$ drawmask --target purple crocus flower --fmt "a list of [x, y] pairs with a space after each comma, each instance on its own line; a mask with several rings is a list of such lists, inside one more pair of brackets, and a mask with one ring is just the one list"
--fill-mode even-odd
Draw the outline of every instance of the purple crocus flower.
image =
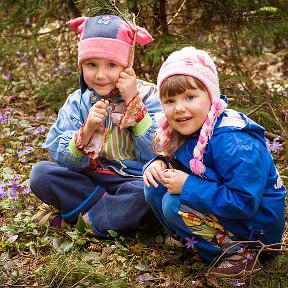
[[31, 190], [30, 191], [30, 187], [26, 186], [22, 191], [23, 196], [24, 195], [29, 194]]
[[21, 175], [19, 174], [14, 174], [13, 178], [11, 179], [15, 181], [20, 179], [21, 177]]
[[66, 73], [71, 73], [73, 71], [69, 68], [65, 68], [62, 70]]
[[273, 151], [271, 152], [276, 152], [281, 148], [282, 144], [279, 143], [280, 137], [281, 136], [278, 136], [274, 138], [272, 143], [268, 140], [270, 139], [265, 138], [265, 140], [267, 148], [270, 152]]
[[240, 282], [237, 280], [233, 282], [232, 281], [232, 285], [235, 287], [240, 287], [246, 284], [244, 283], [246, 282]]
[[8, 119], [9, 118], [5, 115], [3, 115], [0, 111], [0, 122], [2, 123], [6, 123]]
[[30, 153], [28, 152], [34, 151], [34, 148], [30, 146], [26, 146], [25, 150], [21, 151], [18, 152], [18, 157], [20, 157], [24, 155]]
[[11, 188], [10, 198], [15, 199], [19, 198], [18, 194], [17, 193], [18, 188], [19, 190], [19, 185], [17, 184], [13, 184]]
[[7, 234], [8, 243], [9, 242], [11, 243], [14, 242], [16, 239], [17, 241], [18, 235], [16, 235], [10, 232], [10, 233]]
[[33, 210], [34, 212], [35, 208], [34, 206], [30, 206], [29, 205], [28, 210], [32, 212]]
[[46, 127], [42, 125], [36, 128], [35, 129], [32, 133], [34, 135], [42, 133], [46, 131], [47, 127]]
[[190, 238], [187, 237], [183, 239], [187, 242], [185, 244], [187, 249], [191, 249], [189, 248], [193, 249], [195, 248], [195, 244], [199, 243], [198, 242], [197, 239], [196, 241], [194, 236]]
[[279, 143], [280, 137], [281, 136], [276, 136], [278, 137], [274, 138], [272, 144], [270, 146], [271, 151], [276, 152], [281, 148], [282, 144]]
[[5, 190], [5, 185], [4, 184], [0, 184], [0, 200], [6, 197], [7, 194]]

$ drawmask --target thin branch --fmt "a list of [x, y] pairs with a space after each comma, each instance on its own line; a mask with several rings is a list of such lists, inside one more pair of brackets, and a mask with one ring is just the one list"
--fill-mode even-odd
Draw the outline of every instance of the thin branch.
[[280, 127], [285, 136], [286, 140], [288, 138], [288, 134], [287, 132], [282, 125], [274, 110], [272, 106], [268, 101], [267, 103], [268, 105], [271, 110], [272, 113], [276, 121]]
[[262, 107], [266, 104], [268, 103], [266, 101], [264, 102], [248, 113], [245, 115], [249, 116], [255, 113], [256, 112]]
[[173, 18], [168, 21], [168, 26], [171, 22], [172, 24], [172, 22], [178, 15], [181, 11], [186, 1], [187, 0], [184, 0], [180, 6], [178, 10], [173, 17]]

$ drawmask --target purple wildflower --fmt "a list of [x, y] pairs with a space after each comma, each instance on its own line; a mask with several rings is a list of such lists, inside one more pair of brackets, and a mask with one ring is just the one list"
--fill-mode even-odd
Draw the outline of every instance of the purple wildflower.
[[8, 119], [9, 118], [5, 115], [3, 115], [0, 111], [0, 122], [2, 123], [6, 123]]
[[29, 205], [28, 210], [32, 212], [33, 210], [34, 212], [35, 208], [34, 206], [30, 206]]
[[183, 239], [187, 242], [185, 244], [188, 250], [189, 249], [191, 249], [189, 248], [193, 249], [195, 248], [195, 244], [199, 243], [198, 242], [197, 239], [196, 241], [194, 236], [191, 238], [189, 238], [187, 237]]
[[31, 190], [30, 191], [30, 187], [26, 186], [22, 191], [22, 193], [23, 195], [28, 194], [29, 194]]
[[61, 68], [59, 64], [58, 66], [54, 68], [54, 72], [56, 73], [60, 71]]
[[30, 25], [30, 18], [26, 18], [25, 25]]
[[71, 73], [73, 71], [69, 68], [65, 68], [62, 70], [66, 73]]
[[138, 283], [139, 282], [152, 281], [154, 280], [154, 277], [148, 273], [146, 273], [141, 275], [140, 274], [137, 278]]
[[16, 235], [10, 232], [10, 233], [7, 234], [8, 243], [9, 242], [11, 243], [14, 242], [16, 239], [17, 241], [18, 235]]
[[265, 138], [267, 148], [269, 151], [276, 152], [281, 148], [282, 144], [279, 143], [280, 139], [280, 136], [278, 136], [274, 138], [272, 143], [268, 140], [270, 139]]
[[12, 107], [8, 107], [3, 109], [6, 111], [11, 112], [13, 111], [13, 108]]
[[18, 188], [19, 190], [19, 185], [17, 184], [13, 184], [11, 188], [10, 198], [15, 199], [19, 198], [18, 194], [17, 193]]
[[20, 157], [24, 155], [30, 153], [28, 152], [34, 151], [34, 148], [30, 146], [26, 146], [25, 150], [21, 151], [18, 152], [18, 157]]
[[144, 282], [146, 279], [144, 275], [141, 275], [137, 277], [137, 281], [140, 282]]
[[4, 198], [7, 194], [5, 190], [5, 185], [4, 184], [0, 184], [0, 200]]
[[34, 135], [42, 133], [46, 131], [47, 127], [46, 127], [42, 125], [36, 128], [35, 129], [32, 133]]
[[282, 144], [279, 143], [280, 138], [279, 136], [275, 138], [274, 138], [272, 143], [270, 147], [271, 151], [276, 152], [281, 148]]
[[2, 222], [3, 225], [4, 223], [4, 225], [9, 223], [10, 220], [6, 218], [1, 218]]
[[235, 281], [233, 281], [232, 284], [234, 287], [239, 287], [245, 285], [245, 282], [240, 282], [237, 280]]
[[7, 73], [8, 74], [3, 74], [3, 78], [6, 80], [12, 79], [11, 78], [11, 74]]
[[14, 174], [13, 178], [11, 179], [15, 181], [20, 179], [21, 177], [21, 175], [19, 174]]

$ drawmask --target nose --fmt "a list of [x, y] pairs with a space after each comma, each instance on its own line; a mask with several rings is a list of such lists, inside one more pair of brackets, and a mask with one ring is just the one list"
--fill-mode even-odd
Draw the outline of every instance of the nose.
[[106, 74], [104, 69], [99, 67], [97, 70], [96, 77], [97, 80], [100, 80], [105, 78], [106, 76]]
[[175, 109], [175, 113], [180, 113], [184, 112], [186, 108], [184, 104], [181, 102], [176, 102]]

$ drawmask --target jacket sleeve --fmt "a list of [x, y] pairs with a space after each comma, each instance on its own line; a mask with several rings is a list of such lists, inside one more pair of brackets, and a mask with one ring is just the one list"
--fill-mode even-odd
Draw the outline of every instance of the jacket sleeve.
[[[75, 148], [73, 136], [79, 129], [84, 122], [80, 119], [80, 113], [79, 106], [81, 94], [79, 89], [67, 98], [66, 102], [63, 106], [59, 111], [57, 120], [52, 126], [49, 131], [46, 141], [44, 145], [50, 155], [59, 165], [67, 167], [74, 171], [80, 171], [86, 168], [90, 165], [90, 158], [86, 156], [80, 151]], [[84, 119], [88, 116], [88, 108], [87, 111], [81, 111]]]
[[259, 141], [254, 140], [244, 133], [238, 132], [234, 133], [225, 133], [219, 136], [219, 141], [214, 142], [213, 147], [210, 152], [215, 168], [214, 170], [206, 166], [206, 177], [201, 178], [194, 175], [189, 175], [184, 184], [181, 194], [181, 202], [204, 213], [211, 213], [217, 216], [228, 218], [249, 219], [257, 212], [263, 195], [270, 167], [272, 161], [264, 163], [267, 156], [267, 151]]
[[138, 90], [141, 98], [148, 112], [144, 118], [132, 128], [132, 136], [135, 150], [138, 160], [147, 161], [151, 159], [156, 156], [152, 151], [151, 146], [152, 140], [154, 136], [157, 126], [154, 115], [157, 113], [162, 111], [162, 108], [159, 99], [158, 93], [155, 85], [150, 83], [144, 84], [141, 81], [138, 85]]

